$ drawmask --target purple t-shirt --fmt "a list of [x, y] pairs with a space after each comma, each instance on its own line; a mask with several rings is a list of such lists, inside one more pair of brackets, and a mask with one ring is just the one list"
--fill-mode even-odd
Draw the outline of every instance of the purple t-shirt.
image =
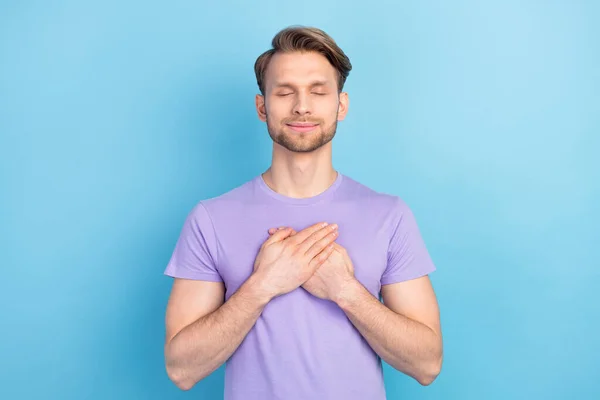
[[[299, 199], [284, 196], [272, 190], [260, 175], [220, 196], [200, 201], [188, 215], [165, 274], [172, 277], [220, 282], [224, 282], [227, 300], [252, 273], [254, 261], [261, 245], [269, 237], [268, 228], [288, 225], [298, 231], [321, 221], [339, 224], [339, 236], [336, 241], [346, 249], [353, 263], [356, 277], [374, 297], [379, 298], [381, 286], [421, 277], [435, 270], [412, 213], [406, 203], [396, 196], [376, 192], [339, 172], [336, 180], [327, 190], [313, 197]], [[275, 298], [266, 307], [241, 344], [225, 364], [225, 400], [313, 399], [352, 400], [379, 400], [386, 399], [381, 360], [336, 303], [314, 297], [301, 287], [291, 292]]]

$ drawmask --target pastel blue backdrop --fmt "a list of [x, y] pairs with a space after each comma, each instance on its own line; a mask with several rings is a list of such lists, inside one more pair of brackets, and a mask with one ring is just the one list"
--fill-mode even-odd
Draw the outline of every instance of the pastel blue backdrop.
[[354, 67], [346, 86], [351, 98], [350, 111], [334, 139], [334, 167], [372, 188], [401, 196], [413, 209], [438, 270], [432, 277], [441, 307], [445, 349], [444, 369], [435, 384], [425, 388], [386, 365], [385, 378], [389, 399], [600, 399], [599, 203], [600, 65], [600, 3], [592, 1], [374, 1], [364, 2], [202, 1], [58, 1], [2, 1], [0, 7], [0, 69], [2, 330], [0, 334], [0, 399], [220, 399], [223, 391], [223, 367], [187, 393], [179, 390], [167, 379], [163, 362], [164, 312], [172, 280], [162, 275], [187, 212], [201, 199], [216, 196], [256, 176], [270, 165], [271, 140], [254, 111], [255, 80], [252, 64], [278, 30], [292, 24], [316, 25], [331, 34], [348, 54]]

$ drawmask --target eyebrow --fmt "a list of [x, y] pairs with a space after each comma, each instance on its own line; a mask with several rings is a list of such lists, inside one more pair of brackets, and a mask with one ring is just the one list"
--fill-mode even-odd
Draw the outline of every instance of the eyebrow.
[[[276, 88], [286, 87], [291, 88], [296, 88], [296, 86], [291, 83], [285, 82], [276, 82], [274, 86]], [[329, 83], [327, 81], [319, 80], [310, 83], [310, 85], [309, 85], [311, 88], [317, 86], [325, 86]]]

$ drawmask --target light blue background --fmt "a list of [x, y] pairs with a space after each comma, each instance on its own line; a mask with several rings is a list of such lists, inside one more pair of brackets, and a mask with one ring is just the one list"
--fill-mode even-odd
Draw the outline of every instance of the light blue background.
[[221, 194], [263, 172], [270, 163], [271, 140], [254, 111], [255, 80], [252, 64], [278, 30], [292, 24], [316, 25], [331, 34], [350, 57], [354, 67], [346, 86], [351, 98], [349, 115], [334, 140], [334, 167], [374, 189], [402, 196], [414, 211], [438, 270], [432, 277], [441, 307], [445, 349], [443, 372], [432, 386], [424, 387], [386, 366], [385, 375], [389, 399], [600, 399], [599, 250], [600, 38], [598, 1], [331, 2], [322, 1], [288, 2], [275, 1], [240, 2], [3, 1], [0, 6], [0, 66], [2, 330], [0, 334], [0, 399], [221, 399], [223, 368], [188, 392], [179, 391], [167, 378], [163, 363], [164, 312], [172, 279], [162, 276], [187, 212], [201, 199]]

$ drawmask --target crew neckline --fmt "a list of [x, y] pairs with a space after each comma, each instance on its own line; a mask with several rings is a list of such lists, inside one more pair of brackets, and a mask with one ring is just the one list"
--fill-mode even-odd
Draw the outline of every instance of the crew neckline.
[[314, 196], [305, 198], [297, 198], [286, 196], [275, 191], [267, 185], [261, 173], [255, 179], [259, 187], [269, 196], [274, 199], [287, 204], [300, 205], [310, 205], [330, 198], [343, 181], [343, 175], [337, 170], [337, 176], [334, 182], [324, 191]]

